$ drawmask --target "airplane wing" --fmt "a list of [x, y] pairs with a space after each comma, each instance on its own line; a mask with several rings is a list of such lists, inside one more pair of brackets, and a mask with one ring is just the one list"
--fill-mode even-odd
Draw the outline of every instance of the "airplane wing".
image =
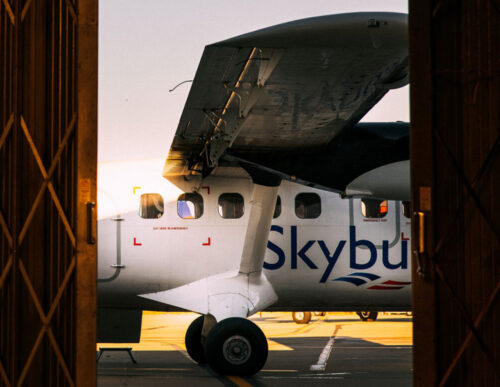
[[408, 84], [408, 54], [407, 15], [394, 13], [353, 13], [318, 17], [286, 23], [229, 39], [206, 47], [199, 65], [164, 168], [164, 177], [179, 185], [179, 181], [199, 180], [223, 166], [232, 166], [257, 168], [306, 185], [338, 192], [345, 195], [409, 200], [409, 123], [363, 124], [358, 121], [391, 89]]

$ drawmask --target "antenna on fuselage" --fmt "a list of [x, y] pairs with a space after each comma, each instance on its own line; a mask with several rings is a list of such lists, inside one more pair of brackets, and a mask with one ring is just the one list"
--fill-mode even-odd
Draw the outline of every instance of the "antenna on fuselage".
[[192, 80], [186, 80], [182, 82], [181, 82], [175, 86], [171, 89], [168, 91], [171, 92], [173, 91], [181, 85], [185, 83], [189, 83], [194, 81]]

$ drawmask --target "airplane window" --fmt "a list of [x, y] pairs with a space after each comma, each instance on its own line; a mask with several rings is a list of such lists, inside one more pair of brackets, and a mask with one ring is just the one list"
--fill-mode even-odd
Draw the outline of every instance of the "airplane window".
[[388, 211], [388, 206], [387, 201], [384, 201], [376, 199], [361, 199], [361, 207], [363, 216], [367, 218], [382, 218], [386, 216]]
[[295, 198], [295, 210], [296, 216], [302, 219], [309, 219], [318, 218], [321, 213], [321, 200], [319, 196], [315, 193], [299, 193]]
[[410, 218], [411, 217], [410, 212], [411, 214], [410, 202], [408, 201], [404, 201], [400, 204], [402, 205], [402, 210], [403, 214], [406, 218]]
[[161, 195], [156, 193], [147, 193], [141, 195], [140, 200], [140, 205], [139, 214], [142, 218], [151, 219], [159, 218], [163, 215], [164, 211], [164, 203], [163, 199]]
[[279, 195], [278, 194], [276, 204], [273, 216], [273, 218], [278, 218], [280, 216], [281, 212], [281, 199]]
[[222, 218], [229, 219], [234, 219], [242, 217], [244, 213], [244, 202], [243, 198], [240, 194], [236, 193], [224, 193], [219, 196], [218, 205], [219, 203], [219, 213]]
[[197, 193], [184, 193], [179, 196], [177, 202], [177, 211], [179, 216], [184, 219], [196, 219], [200, 218], [203, 214], [203, 199], [201, 195]]

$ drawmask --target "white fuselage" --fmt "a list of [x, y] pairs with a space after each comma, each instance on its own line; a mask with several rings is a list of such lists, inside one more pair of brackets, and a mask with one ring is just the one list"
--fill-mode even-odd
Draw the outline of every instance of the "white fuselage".
[[[239, 219], [223, 219], [219, 214], [218, 197], [224, 193], [240, 193], [243, 197], [246, 210], [250, 199], [252, 184], [251, 179], [211, 177], [206, 178], [198, 192], [203, 197], [203, 215], [197, 219], [182, 219], [177, 212], [177, 197], [183, 192], [161, 177], [161, 164], [153, 160], [131, 163], [111, 163], [99, 166], [98, 278], [99, 306], [169, 310], [169, 306], [156, 303], [137, 296], [171, 289], [217, 274], [238, 269], [248, 220], [248, 210]], [[279, 299], [270, 309], [281, 310], [409, 310], [411, 299], [410, 220], [404, 216], [400, 202], [389, 200], [387, 214], [381, 219], [363, 217], [360, 199], [343, 199], [337, 194], [283, 181], [279, 190], [281, 214], [273, 220], [265, 260], [264, 271]], [[315, 192], [321, 199], [321, 214], [315, 219], [301, 219], [295, 214], [295, 195], [304, 192]], [[160, 218], [144, 219], [138, 215], [140, 196], [145, 193], [159, 193], [164, 201], [164, 213]]]

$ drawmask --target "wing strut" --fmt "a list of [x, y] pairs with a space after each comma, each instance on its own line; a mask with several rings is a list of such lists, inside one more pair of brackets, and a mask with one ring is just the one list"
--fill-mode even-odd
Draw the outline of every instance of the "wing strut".
[[262, 271], [264, 257], [277, 198], [279, 186], [267, 186], [254, 183], [251, 201], [250, 200], [251, 210], [249, 220], [246, 232], [242, 256], [240, 266], [240, 274], [249, 274]]

